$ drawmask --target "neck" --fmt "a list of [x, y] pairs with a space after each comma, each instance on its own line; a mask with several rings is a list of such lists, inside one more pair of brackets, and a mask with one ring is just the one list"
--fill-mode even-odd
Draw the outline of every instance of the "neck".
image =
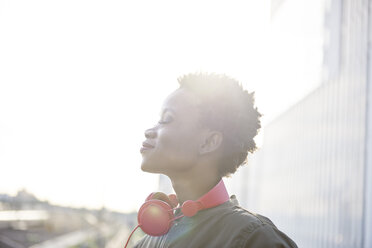
[[192, 175], [188, 176], [182, 175], [182, 177], [174, 177], [176, 176], [171, 177], [172, 185], [177, 195], [180, 205], [187, 200], [196, 200], [211, 190], [222, 178], [216, 175], [212, 177], [213, 176], [205, 176], [208, 175], [203, 173], [196, 176]]

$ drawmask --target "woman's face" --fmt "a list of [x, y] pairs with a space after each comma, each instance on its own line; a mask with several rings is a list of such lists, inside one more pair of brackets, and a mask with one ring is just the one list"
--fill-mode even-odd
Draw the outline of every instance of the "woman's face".
[[197, 97], [189, 91], [184, 89], [178, 89], [167, 97], [162, 107], [160, 120], [155, 126], [145, 131], [145, 135], [146, 139], [143, 144], [140, 150], [143, 158], [141, 168], [145, 172], [160, 173], [170, 175], [190, 169], [195, 163], [199, 155], [199, 145], [201, 141], [201, 133], [203, 129], [200, 124], [200, 114], [197, 107], [198, 103]]

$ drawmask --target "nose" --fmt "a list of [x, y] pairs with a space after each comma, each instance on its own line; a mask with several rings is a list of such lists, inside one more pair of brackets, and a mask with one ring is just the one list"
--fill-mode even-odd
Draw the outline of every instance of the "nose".
[[156, 136], [156, 130], [155, 132], [154, 128], [152, 128], [145, 130], [145, 134], [144, 132], [146, 138], [149, 139], [155, 138]]

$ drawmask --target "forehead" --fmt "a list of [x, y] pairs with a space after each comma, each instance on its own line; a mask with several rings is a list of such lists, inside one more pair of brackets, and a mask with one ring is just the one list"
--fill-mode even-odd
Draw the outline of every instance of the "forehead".
[[194, 114], [194, 115], [198, 114], [198, 107], [200, 103], [200, 101], [195, 94], [194, 94], [188, 90], [181, 88], [175, 91], [168, 96], [165, 100], [162, 107], [162, 111], [166, 110], [167, 109], [171, 110], [176, 113], [189, 114]]

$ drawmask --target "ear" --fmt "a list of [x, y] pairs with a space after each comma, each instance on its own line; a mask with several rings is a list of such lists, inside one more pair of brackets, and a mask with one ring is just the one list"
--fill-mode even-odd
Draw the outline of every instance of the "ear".
[[199, 147], [199, 154], [203, 155], [214, 151], [218, 149], [221, 145], [223, 140], [223, 136], [221, 132], [215, 131], [211, 131], [209, 130], [204, 133], [202, 138], [201, 143]]

